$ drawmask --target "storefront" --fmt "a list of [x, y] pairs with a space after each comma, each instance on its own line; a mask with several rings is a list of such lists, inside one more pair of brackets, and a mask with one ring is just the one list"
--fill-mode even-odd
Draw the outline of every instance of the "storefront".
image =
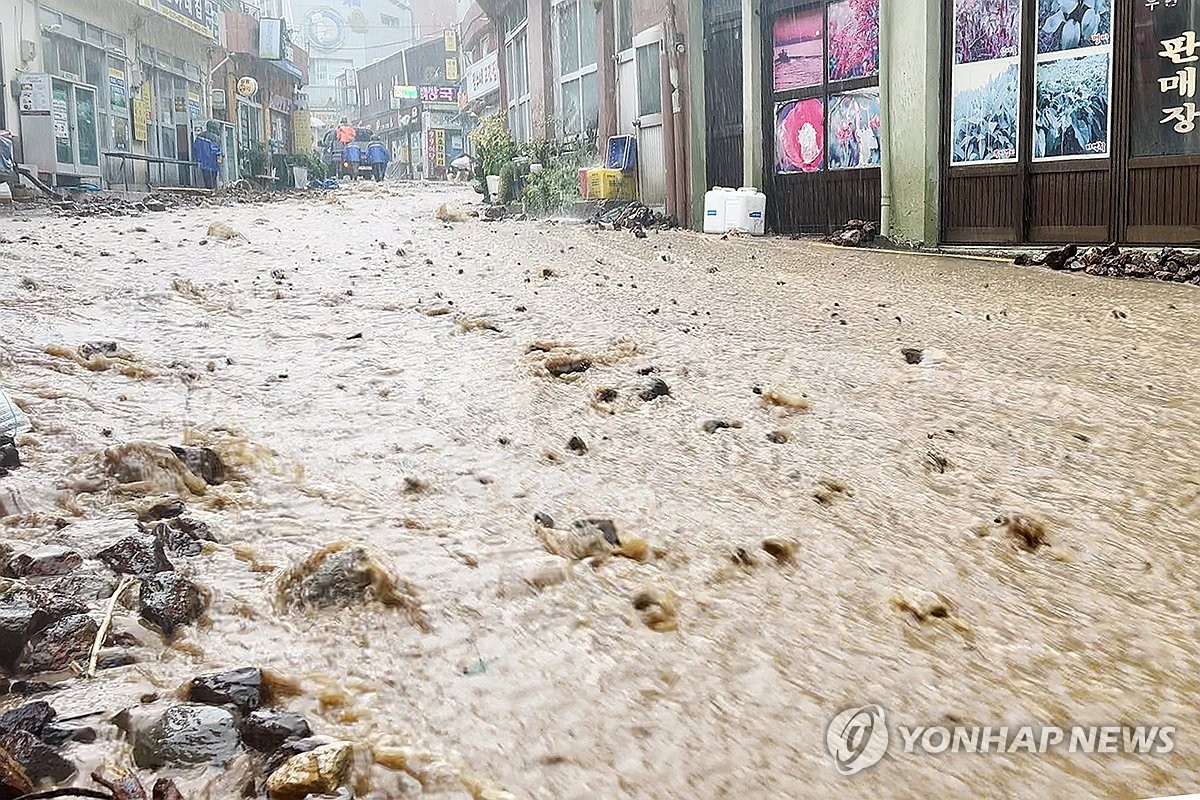
[[764, 14], [764, 160], [766, 192], [771, 196], [769, 224], [777, 232], [825, 233], [854, 218], [878, 219], [880, 204], [881, 115], [879, 85], [880, 44], [878, 0], [809, 0], [804, 2], [776, 0], [769, 14]]
[[1055, 0], [945, 0], [946, 32], [943, 85], [950, 100], [943, 110], [942, 236], [945, 241], [971, 243], [1054, 243], [1059, 242], [1200, 243], [1200, 219], [1194, 210], [1200, 198], [1200, 131], [1196, 131], [1200, 0], [1139, 0], [1129, 4], [1103, 0], [1079, 0], [1068, 5]]

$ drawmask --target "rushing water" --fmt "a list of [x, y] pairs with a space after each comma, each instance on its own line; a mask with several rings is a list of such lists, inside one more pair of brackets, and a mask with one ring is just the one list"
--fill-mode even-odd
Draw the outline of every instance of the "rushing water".
[[[1137, 797], [1192, 792], [1200, 785], [1197, 612], [1200, 605], [1200, 293], [1191, 287], [1068, 276], [992, 263], [835, 250], [805, 243], [598, 231], [585, 225], [437, 221], [436, 206], [470, 199], [445, 189], [359, 187], [327, 199], [84, 221], [30, 215], [0, 222], [0, 384], [25, 406], [37, 429], [21, 446], [27, 466], [0, 483], [19, 492], [26, 511], [3, 530], [10, 543], [66, 542], [88, 556], [132, 529], [128, 498], [95, 480], [103, 450], [125, 442], [208, 443], [226, 456], [236, 479], [191, 502], [222, 543], [181, 565], [213, 594], [208, 620], [165, 649], [125, 611], [115, 624], [141, 637], [140, 663], [74, 683], [51, 699], [62, 715], [117, 711], [153, 691], [166, 696], [197, 673], [257, 663], [299, 684], [286, 706], [308, 715], [316, 732], [359, 742], [359, 787], [379, 797], [420, 796], [402, 765], [435, 797], [482, 785], [534, 798]], [[918, 755], [893, 748], [883, 763], [852, 778], [839, 777], [825, 749], [825, 725], [840, 709], [879, 702], [895, 724], [1176, 724], [1176, 747], [1170, 755]], [[305, 615], [276, 605], [276, 576], [320, 547], [344, 540], [365, 544], [412, 586], [428, 630], [401, 610], [370, 607]], [[533, 525], [539, 510], [565, 526], [578, 517], [614, 518], [623, 540], [644, 539], [641, 557], [581, 561], [552, 554], [563, 537]], [[57, 349], [112, 338], [129, 353], [110, 369], [88, 370]], [[1044, 524], [1050, 546], [1028, 551], [995, 520], [1018, 514]], [[897, 607], [926, 591], [944, 595], [950, 616], [920, 621]], [[71, 751], [87, 766], [123, 758], [116, 736]], [[807, 397], [808, 411], [765, 403], [753, 387]], [[592, 369], [553, 379], [545, 363], [585, 355]], [[198, 771], [180, 784], [200, 797], [229, 793]], [[767, 537], [794, 545], [794, 559], [782, 565], [761, 549]], [[225, 222], [244, 236], [226, 242], [205, 236], [211, 222]], [[659, 377], [671, 395], [644, 402], [637, 395]], [[923, 363], [906, 364], [904, 347], [925, 348]], [[709, 419], [742, 426], [705, 433]], [[566, 446], [573, 435], [587, 442], [583, 456]]]

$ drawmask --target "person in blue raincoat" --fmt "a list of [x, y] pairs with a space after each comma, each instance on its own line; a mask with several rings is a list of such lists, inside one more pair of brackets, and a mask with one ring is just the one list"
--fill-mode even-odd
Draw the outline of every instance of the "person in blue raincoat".
[[207, 130], [197, 133], [192, 146], [192, 158], [197, 163], [205, 188], [211, 191], [216, 187], [222, 154], [219, 136], [212, 130], [213, 126], [209, 125]]
[[342, 159], [344, 169], [348, 172], [349, 176], [353, 181], [359, 179], [359, 167], [361, 159], [361, 149], [359, 141], [355, 140], [346, 143], [343, 150]]
[[372, 139], [368, 145], [367, 150], [368, 161], [371, 166], [374, 179], [377, 182], [381, 182], [384, 177], [386, 167], [390, 159], [390, 155], [386, 146], [383, 142], [377, 139]]

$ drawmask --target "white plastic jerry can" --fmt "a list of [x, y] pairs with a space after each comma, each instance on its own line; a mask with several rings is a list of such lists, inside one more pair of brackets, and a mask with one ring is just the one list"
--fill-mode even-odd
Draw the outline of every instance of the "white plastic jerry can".
[[726, 224], [729, 229], [736, 229], [742, 232], [757, 236], [765, 235], [765, 213], [767, 200], [766, 195], [759, 191], [754, 187], [741, 187], [737, 192], [730, 196], [727, 207], [726, 218]]
[[713, 187], [713, 189], [705, 194], [705, 213], [703, 231], [707, 234], [725, 234], [729, 229], [727, 213], [729, 200], [734, 194], [734, 190], [722, 187]]

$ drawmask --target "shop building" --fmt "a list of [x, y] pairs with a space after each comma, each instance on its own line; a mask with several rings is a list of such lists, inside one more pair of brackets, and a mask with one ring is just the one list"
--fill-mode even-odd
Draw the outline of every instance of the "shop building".
[[[480, 0], [479, 5], [497, 28], [499, 41], [500, 100], [511, 132], [521, 142], [541, 139], [580, 140], [601, 149], [610, 136], [622, 134], [636, 138], [638, 146], [637, 181], [640, 199], [681, 219], [690, 219], [697, 196], [688, 177], [703, 164], [703, 152], [690, 147], [693, 124], [689, 86], [697, 83], [689, 70], [694, 51], [692, 44], [691, 8], [685, 0]], [[693, 162], [697, 151], [702, 156], [699, 164]]]
[[209, 84], [207, 66], [211, 55], [220, 49], [213, 5], [182, 0], [115, 0], [103, 4], [82, 0], [20, 0], [0, 6], [0, 78], [16, 91], [3, 93], [3, 123], [17, 135], [20, 158], [55, 183], [105, 185], [190, 184], [191, 168], [174, 162], [190, 160], [191, 130], [207, 117]]
[[224, 122], [228, 153], [237, 153], [237, 159], [226, 159], [228, 172], [237, 169], [239, 175], [260, 174], [271, 157], [312, 151], [312, 136], [305, 97], [300, 91], [308, 82], [308, 54], [288, 40], [284, 20], [241, 12], [223, 12], [225, 54], [213, 67], [213, 117]]
[[469, 135], [481, 119], [501, 113], [501, 86], [499, 56], [499, 41], [497, 27], [484, 13], [477, 3], [472, 2], [464, 6], [458, 26], [462, 75], [460, 102], [462, 109], [462, 126], [464, 133], [468, 135], [467, 150], [471, 150]]
[[394, 160], [400, 164], [399, 172], [407, 177], [436, 179], [444, 177], [450, 162], [465, 151], [466, 143], [460, 117], [460, 73], [457, 31], [451, 27], [415, 45], [356, 71], [356, 104], [358, 125], [369, 129], [389, 147]]
[[688, 18], [703, 31], [704, 46], [688, 67], [705, 85], [690, 135], [693, 154], [692, 192], [710, 185], [754, 184], [767, 191], [769, 228], [780, 233], [825, 233], [854, 218], [876, 220], [894, 236], [929, 244], [998, 245], [1076, 243], [1200, 244], [1200, 224], [1191, 208], [1200, 191], [1200, 135], [1195, 130], [1200, 3], [1195, 0], [1080, 1], [1069, 6], [1053, 0], [692, 0]]

